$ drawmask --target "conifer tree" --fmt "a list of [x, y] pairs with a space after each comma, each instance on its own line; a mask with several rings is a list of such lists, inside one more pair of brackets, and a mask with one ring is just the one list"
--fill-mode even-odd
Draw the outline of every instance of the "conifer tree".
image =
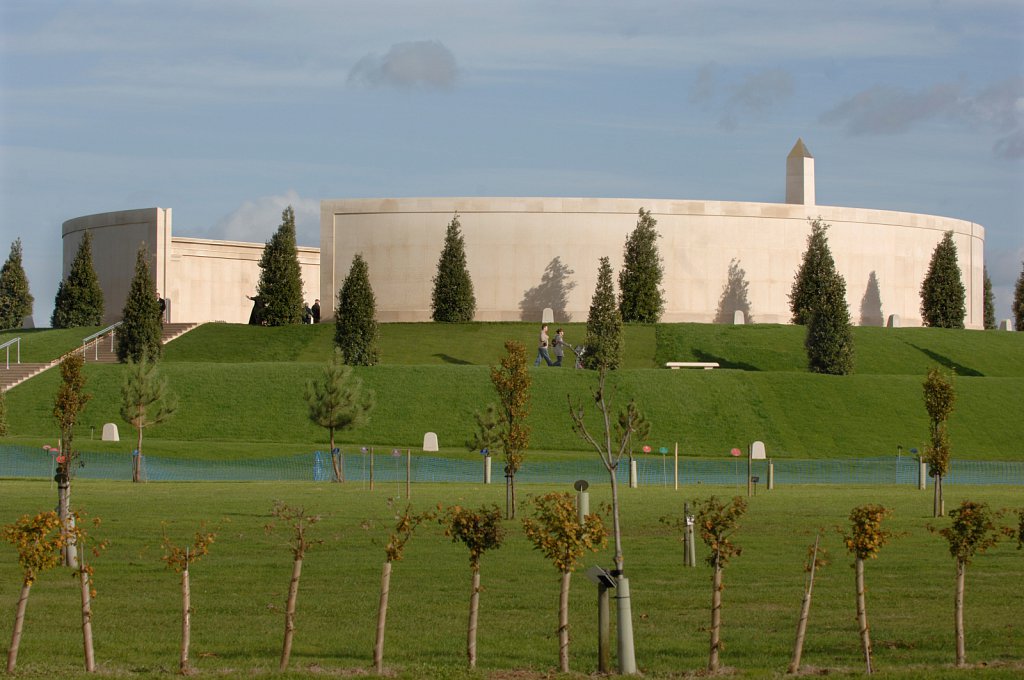
[[920, 289], [922, 323], [926, 326], [948, 328], [964, 328], [965, 306], [965, 289], [957, 259], [957, 249], [952, 237], [952, 231], [947, 231], [933, 252], [928, 271]]
[[641, 208], [636, 226], [625, 243], [623, 257], [623, 265], [618, 277], [620, 293], [619, 308], [623, 322], [658, 323], [664, 310], [663, 292], [660, 288], [663, 276], [663, 269], [657, 246], [658, 233], [655, 228], [657, 221], [652, 217], [650, 212]]
[[463, 322], [472, 321], [475, 313], [476, 304], [472, 283], [467, 266], [464, 244], [464, 238], [460, 230], [459, 215], [456, 213], [448, 225], [443, 248], [437, 267], [437, 273], [433, 279], [432, 310], [432, 320], [439, 322]]
[[317, 379], [307, 382], [305, 392], [309, 418], [314, 423], [328, 430], [334, 481], [344, 482], [344, 474], [340, 455], [335, 455], [335, 432], [358, 427], [364, 424], [375, 404], [373, 391], [363, 391], [362, 381], [352, 375], [352, 368], [345, 364], [340, 350], [335, 349], [332, 359], [326, 366], [322, 375]]
[[378, 362], [378, 331], [375, 317], [376, 311], [375, 297], [369, 280], [368, 266], [361, 254], [357, 253], [354, 257], [350, 270], [338, 294], [338, 305], [335, 315], [335, 345], [340, 349], [346, 364], [371, 366]]
[[160, 357], [162, 349], [161, 341], [162, 329], [159, 305], [155, 291], [155, 285], [150, 271], [148, 250], [144, 242], [138, 250], [135, 271], [122, 314], [122, 325], [116, 330], [117, 344], [116, 350], [119, 361], [124, 362], [129, 360], [140, 361], [143, 356], [148, 356], [155, 360]]
[[612, 271], [608, 257], [601, 257], [597, 283], [589, 311], [585, 340], [586, 352], [583, 361], [586, 368], [595, 369], [603, 366], [610, 370], [618, 369], [623, 351], [622, 320], [616, 300], [613, 282]]
[[54, 303], [54, 310], [51, 317], [51, 327], [56, 328], [67, 328], [85, 326], [96, 326], [102, 323], [104, 308], [104, 298], [93, 263], [91, 232], [86, 231], [80, 243], [67, 277], [59, 283]]
[[1014, 328], [1018, 331], [1024, 331], [1024, 262], [1022, 262], [1022, 269], [1015, 286], [1014, 296], [1011, 309], [1014, 322]]
[[303, 286], [297, 252], [295, 219], [292, 207], [288, 206], [282, 213], [282, 222], [277, 231], [267, 243], [259, 262], [261, 272], [257, 288], [257, 295], [263, 302], [262, 320], [269, 326], [278, 326], [302, 323], [304, 311]]
[[812, 372], [835, 375], [846, 375], [853, 371], [854, 360], [853, 339], [849, 311], [847, 303], [845, 282], [841, 275], [833, 270], [830, 275], [820, 281], [818, 285], [819, 296], [809, 318], [805, 340], [805, 348], [807, 352], [809, 367]]
[[18, 328], [22, 326], [24, 318], [32, 314], [34, 299], [29, 290], [29, 283], [23, 267], [22, 258], [22, 245], [19, 237], [12, 243], [9, 256], [0, 270], [0, 330]]
[[177, 410], [177, 396], [168, 391], [166, 378], [159, 376], [157, 363], [149, 359], [148, 354], [144, 352], [138, 361], [129, 359], [121, 389], [120, 416], [137, 431], [137, 446], [133, 462], [133, 482], [141, 482], [141, 464], [143, 433], [144, 428], [154, 426], [168, 420]]
[[997, 326], [994, 299], [994, 295], [991, 280], [986, 267], [983, 267], [983, 288], [984, 310], [984, 328], [987, 330], [994, 330]]
[[826, 232], [830, 226], [822, 221], [820, 217], [810, 221], [812, 231], [807, 240], [807, 247], [803, 255], [802, 263], [796, 273], [789, 297], [790, 307], [792, 315], [791, 322], [800, 325], [805, 325], [809, 323], [812, 311], [822, 294], [822, 290], [835, 272], [835, 264], [828, 245]]

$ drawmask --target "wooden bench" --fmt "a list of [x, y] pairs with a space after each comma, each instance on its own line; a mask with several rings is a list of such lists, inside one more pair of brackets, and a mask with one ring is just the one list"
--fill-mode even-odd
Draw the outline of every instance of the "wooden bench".
[[720, 367], [719, 363], [715, 362], [666, 362], [665, 366], [670, 369], [691, 368], [701, 368], [705, 370], [711, 370]]

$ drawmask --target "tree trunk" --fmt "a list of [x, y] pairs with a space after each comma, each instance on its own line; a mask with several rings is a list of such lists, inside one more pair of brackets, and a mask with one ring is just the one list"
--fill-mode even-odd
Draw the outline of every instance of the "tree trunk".
[[8, 652], [6, 672], [10, 674], [14, 673], [22, 634], [27, 602], [31, 587], [31, 583], [23, 583], [16, 609], [16, 614], [10, 647]]
[[560, 671], [563, 673], [570, 673], [569, 656], [569, 603], [570, 583], [572, 571], [562, 571], [559, 609], [559, 625], [558, 629], [559, 639], [559, 655]]
[[93, 639], [91, 621], [91, 599], [89, 578], [84, 559], [84, 553], [78, 557], [81, 564], [79, 572], [81, 591], [83, 646], [86, 671], [91, 673], [95, 671], [95, 663]]
[[708, 671], [715, 672], [719, 669], [720, 635], [721, 611], [722, 570], [716, 559], [713, 574], [713, 579], [711, 611], [710, 648]]
[[505, 473], [506, 482], [506, 519], [513, 519], [514, 508], [513, 495], [513, 476], [507, 472]]
[[872, 668], [870, 633], [867, 620], [864, 583], [864, 562], [863, 558], [858, 557], [855, 562], [856, 597], [857, 609], [857, 617], [861, 640], [862, 650], [865, 659], [866, 667], [866, 674], [872, 674]]
[[816, 566], [816, 558], [821, 534], [817, 534], [811, 558], [809, 574], [802, 603], [793, 653], [787, 673], [794, 674], [798, 672], [801, 664], [802, 650], [805, 638], [806, 628], [812, 596]]
[[613, 527], [614, 549], [615, 547], [614, 557], [615, 569], [620, 572], [624, 571], [624, 561], [621, 543], [621, 533], [619, 517], [619, 509], [617, 479], [615, 473], [615, 468], [608, 467], [610, 478], [612, 497], [612, 511]]
[[74, 569], [78, 567], [77, 550], [72, 531], [74, 524], [74, 519], [71, 513], [70, 494], [70, 479], [66, 477], [58, 481], [58, 514], [62, 527], [62, 531], [65, 537], [65, 544], [62, 550], [62, 557], [63, 565]]
[[468, 628], [467, 637], [467, 652], [468, 664], [470, 669], [475, 669], [476, 665], [476, 643], [479, 602], [480, 584], [480, 573], [478, 564], [472, 567], [472, 585]]
[[290, 657], [295, 626], [295, 612], [298, 588], [302, 567], [302, 558], [295, 558], [293, 565], [293, 569], [286, 606], [285, 634], [281, 660], [279, 670], [283, 673], [287, 668]]
[[182, 599], [182, 633], [180, 653], [179, 669], [182, 674], [188, 673], [189, 668], [189, 657], [191, 625], [190, 620], [191, 609], [190, 604], [190, 578], [189, 571], [186, 563], [186, 567], [182, 572], [181, 577]]
[[373, 655], [375, 671], [378, 675], [383, 675], [383, 656], [384, 638], [388, 605], [389, 592], [392, 563], [387, 560], [382, 567], [381, 585], [375, 645]]
[[966, 666], [965, 644], [963, 617], [963, 607], [965, 576], [965, 561], [958, 558], [956, 577], [955, 612], [956, 656], [956, 667], [962, 667]]
[[138, 428], [137, 447], [136, 451], [137, 455], [133, 457], [133, 483], [141, 482], [141, 472], [142, 450], [143, 429], [141, 425]]
[[342, 472], [338, 458], [334, 451], [335, 447], [334, 430], [333, 428], [329, 428], [330, 438], [330, 454], [334, 480], [332, 481], [340, 483], [342, 480]]

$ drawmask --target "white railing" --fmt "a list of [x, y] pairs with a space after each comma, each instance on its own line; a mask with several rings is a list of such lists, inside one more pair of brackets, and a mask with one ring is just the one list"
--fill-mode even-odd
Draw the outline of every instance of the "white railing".
[[16, 363], [20, 365], [20, 342], [21, 338], [17, 337], [4, 343], [5, 344], [0, 345], [0, 349], [6, 349], [6, 368], [10, 369], [10, 362], [9, 360], [10, 348], [13, 344], [17, 346], [16, 355]]
[[114, 344], [115, 340], [115, 329], [123, 323], [121, 320], [83, 339], [82, 352], [84, 358], [87, 347], [90, 342], [95, 341], [93, 345], [95, 353], [94, 360], [98, 360], [98, 350], [101, 336], [109, 332], [110, 334], [110, 348], [112, 353], [115, 348]]

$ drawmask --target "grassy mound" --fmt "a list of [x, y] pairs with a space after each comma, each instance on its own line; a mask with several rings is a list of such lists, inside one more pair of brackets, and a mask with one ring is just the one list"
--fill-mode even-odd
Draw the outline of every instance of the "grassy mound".
[[[777, 325], [723, 326], [700, 324], [664, 324], [626, 327], [627, 367], [612, 376], [614, 404], [635, 398], [654, 425], [650, 443], [656, 447], [679, 443], [684, 454], [716, 456], [757, 439], [766, 441], [771, 456], [816, 457], [893, 455], [898, 445], [921, 448], [928, 430], [920, 385], [929, 366], [955, 367], [958, 402], [950, 425], [955, 458], [1014, 459], [1024, 458], [1024, 419], [1019, 418], [1019, 405], [1024, 403], [1024, 334], [916, 329], [856, 328], [857, 374], [844, 377], [812, 375], [804, 370], [803, 328]], [[179, 412], [172, 420], [147, 432], [147, 453], [191, 457], [262, 457], [322, 448], [326, 432], [309, 423], [302, 394], [305, 383], [321, 371], [332, 350], [333, 325], [268, 328], [208, 323], [168, 345], [162, 370], [181, 399]], [[505, 339], [516, 338], [532, 349], [536, 323], [476, 323], [472, 324], [388, 324], [381, 326], [382, 365], [355, 371], [377, 396], [377, 407], [367, 427], [340, 435], [343, 444], [418, 447], [425, 431], [437, 431], [442, 446], [457, 455], [471, 430], [472, 414], [494, 400], [486, 367], [502, 356]], [[567, 396], [588, 400], [595, 381], [593, 372], [543, 368], [533, 370], [531, 451], [552, 454], [585, 450], [568, 425]], [[9, 421], [15, 442], [38, 443], [55, 435], [51, 409], [60, 376], [54, 370], [13, 389], [8, 396]], [[130, 445], [82, 441], [106, 422], [120, 423], [123, 440], [132, 439], [118, 415], [121, 366], [87, 365], [88, 390], [95, 395], [80, 423], [79, 445], [90, 450], [125, 450]], [[659, 369], [668, 360], [718, 361], [724, 368], [712, 371]], [[583, 324], [564, 324], [569, 342], [579, 342], [584, 334]]]

